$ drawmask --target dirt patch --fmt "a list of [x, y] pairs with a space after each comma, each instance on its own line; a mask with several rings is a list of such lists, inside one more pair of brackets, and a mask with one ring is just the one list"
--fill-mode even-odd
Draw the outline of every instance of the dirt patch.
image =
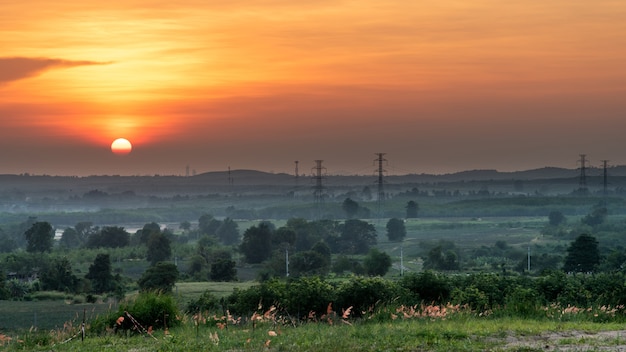
[[541, 335], [524, 336], [516, 335], [508, 335], [505, 339], [505, 345], [502, 346], [503, 350], [521, 351], [525, 350], [548, 351], [622, 351], [626, 352], [626, 330], [610, 331], [604, 331], [595, 333], [572, 330], [574, 331], [551, 332], [542, 333]]

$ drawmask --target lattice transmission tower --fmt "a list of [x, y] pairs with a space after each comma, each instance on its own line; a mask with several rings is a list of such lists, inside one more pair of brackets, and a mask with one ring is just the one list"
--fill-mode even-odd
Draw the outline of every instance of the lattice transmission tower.
[[314, 201], [317, 207], [318, 213], [318, 219], [321, 218], [321, 209], [323, 201], [324, 193], [325, 187], [324, 189], [323, 181], [325, 177], [326, 172], [326, 168], [322, 166], [323, 160], [315, 160], [316, 166], [312, 167], [313, 173], [313, 179], [315, 184], [313, 188]]
[[383, 177], [386, 171], [383, 166], [388, 161], [384, 157], [385, 153], [374, 153], [378, 156], [373, 162], [378, 164], [377, 171], [378, 176], [376, 181], [378, 190], [377, 200], [378, 210], [378, 216], [381, 217], [382, 213], [382, 203], [385, 198], [384, 185], [384, 181]]

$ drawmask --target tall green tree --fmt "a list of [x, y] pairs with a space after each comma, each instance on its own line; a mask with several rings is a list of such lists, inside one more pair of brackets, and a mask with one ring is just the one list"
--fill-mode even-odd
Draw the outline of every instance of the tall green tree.
[[581, 234], [571, 243], [567, 250], [567, 254], [563, 268], [564, 272], [593, 272], [599, 264], [601, 259], [598, 242], [595, 237], [587, 234]]
[[50, 264], [40, 273], [40, 280], [44, 290], [51, 290], [67, 292], [75, 292], [78, 285], [78, 278], [73, 274], [71, 264], [67, 258], [53, 259]]
[[247, 262], [253, 264], [261, 263], [262, 262], [270, 257], [272, 253], [272, 230], [270, 224], [263, 222], [258, 225], [248, 228], [244, 233], [242, 242], [239, 247]]
[[152, 233], [147, 243], [147, 259], [153, 266], [159, 262], [167, 260], [170, 258], [172, 253], [171, 248], [171, 240], [164, 234], [160, 232], [156, 233]]
[[49, 252], [52, 250], [54, 237], [54, 230], [49, 222], [35, 222], [24, 234], [27, 241], [27, 252], [40, 253]]
[[391, 267], [392, 263], [391, 257], [387, 253], [380, 251], [375, 248], [371, 248], [368, 253], [364, 260], [364, 266], [366, 273], [370, 276], [384, 276], [388, 272]]
[[154, 222], [144, 224], [143, 228], [137, 231], [135, 235], [137, 239], [133, 242], [140, 244], [147, 244], [153, 234], [161, 234], [161, 228], [159, 224]]
[[399, 241], [403, 240], [406, 236], [406, 229], [404, 221], [400, 219], [396, 218], [390, 218], [386, 225], [387, 236], [390, 241]]
[[412, 218], [417, 218], [418, 216], [419, 207], [417, 202], [416, 202], [412, 200], [407, 202], [406, 209], [406, 217], [407, 219]]
[[216, 234], [219, 240], [225, 245], [233, 245], [239, 243], [240, 237], [238, 226], [236, 222], [230, 218], [226, 218], [221, 222], [220, 226], [216, 229]]
[[424, 262], [424, 269], [429, 270], [458, 270], [460, 266], [458, 261], [458, 257], [455, 251], [451, 249], [444, 250], [442, 246], [440, 245], [431, 249], [428, 253], [427, 257]]
[[350, 198], [346, 198], [343, 202], [342, 205], [342, 209], [345, 213], [347, 219], [352, 219], [355, 217], [359, 210], [359, 204], [355, 201]]
[[113, 226], [106, 226], [101, 229], [97, 232], [91, 233], [88, 238], [86, 245], [89, 248], [118, 248], [128, 246], [130, 243], [130, 235], [123, 227]]
[[562, 212], [558, 211], [551, 211], [548, 217], [550, 226], [559, 226], [566, 223], [566, 219]]
[[354, 219], [345, 221], [341, 228], [341, 234], [337, 244], [339, 248], [339, 252], [347, 254], [366, 254], [369, 250], [371, 246], [376, 244], [377, 240], [377, 235], [375, 227], [367, 222], [361, 220]]
[[18, 246], [16, 241], [7, 234], [1, 229], [0, 230], [0, 253], [7, 253], [11, 252], [17, 248]]
[[73, 227], [69, 227], [64, 230], [59, 242], [59, 246], [67, 249], [76, 248], [81, 245], [81, 240], [77, 231]]
[[93, 292], [98, 293], [111, 292], [114, 288], [114, 284], [113, 277], [111, 269], [111, 263], [109, 254], [100, 253], [96, 257], [92, 265], [90, 265], [89, 270], [85, 277], [91, 281], [92, 289]]
[[584, 217], [581, 221], [584, 224], [593, 227], [601, 224], [605, 221], [608, 214], [608, 211], [606, 207], [596, 207], [592, 212]]
[[236, 264], [233, 260], [227, 259], [217, 259], [211, 264], [210, 273], [210, 279], [213, 281], [223, 282], [236, 281], [237, 279], [237, 273]]
[[177, 267], [173, 264], [169, 263], [160, 262], [146, 270], [142, 276], [138, 281], [138, 284], [141, 291], [160, 291], [164, 293], [170, 293], [172, 290], [178, 278], [179, 274]]
[[202, 235], [206, 235], [215, 236], [217, 229], [221, 226], [221, 221], [215, 219], [212, 215], [208, 214], [203, 214], [199, 219], [198, 227], [199, 231]]

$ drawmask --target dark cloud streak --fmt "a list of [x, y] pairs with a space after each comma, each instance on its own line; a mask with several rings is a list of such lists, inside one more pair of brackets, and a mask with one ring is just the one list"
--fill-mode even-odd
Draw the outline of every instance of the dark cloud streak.
[[0, 57], [0, 84], [36, 76], [39, 75], [48, 70], [58, 68], [70, 68], [79, 66], [102, 65], [110, 64], [112, 62], [81, 61], [77, 61], [48, 58], [36, 58], [14, 57]]

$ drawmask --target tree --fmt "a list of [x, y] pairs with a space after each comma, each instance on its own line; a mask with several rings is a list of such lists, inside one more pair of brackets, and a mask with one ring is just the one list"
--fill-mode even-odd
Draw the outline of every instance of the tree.
[[581, 220], [583, 224], [593, 227], [602, 224], [605, 220], [608, 214], [608, 209], [604, 207], [600, 207], [593, 210], [592, 213], [587, 215]]
[[310, 250], [297, 253], [290, 258], [290, 273], [297, 277], [304, 275], [323, 275], [327, 274], [330, 268], [330, 263], [325, 256], [316, 251]]
[[114, 285], [113, 278], [111, 271], [111, 263], [109, 254], [102, 253], [97, 255], [92, 265], [90, 265], [88, 273], [85, 277], [91, 281], [92, 289], [93, 292], [98, 293], [110, 292], [114, 289]]
[[80, 246], [81, 244], [81, 240], [78, 233], [74, 228], [70, 227], [67, 227], [63, 232], [63, 233], [59, 242], [59, 246], [67, 249], [76, 248]]
[[0, 300], [6, 300], [10, 298], [11, 298], [11, 293], [9, 288], [9, 284], [6, 280], [6, 276], [4, 271], [0, 270]]
[[75, 292], [78, 284], [78, 279], [72, 272], [71, 264], [67, 258], [60, 258], [52, 261], [40, 274], [40, 280], [44, 290], [51, 290], [67, 292]]
[[91, 222], [78, 222], [74, 227], [75, 231], [76, 230], [81, 241], [81, 243], [84, 243], [89, 234], [92, 232], [93, 228], [93, 223]]
[[391, 218], [386, 225], [387, 232], [387, 236], [390, 241], [399, 241], [403, 240], [406, 235], [406, 230], [404, 221], [400, 219], [396, 218]]
[[339, 250], [341, 253], [352, 254], [366, 254], [368, 251], [371, 245], [375, 245], [377, 241], [377, 236], [375, 227], [373, 225], [361, 220], [351, 219], [353, 220], [348, 220], [343, 224], [341, 234], [338, 243]]
[[350, 198], [346, 198], [343, 202], [342, 205], [342, 209], [345, 213], [347, 219], [353, 219], [357, 213], [359, 209], [359, 204], [355, 201]]
[[280, 227], [273, 233], [272, 238], [272, 247], [278, 248], [291, 247], [295, 245], [297, 236], [296, 232], [292, 229], [287, 227]]
[[270, 224], [263, 222], [257, 226], [253, 226], [247, 229], [244, 233], [242, 242], [239, 247], [245, 258], [246, 262], [253, 264], [260, 263], [271, 256], [272, 244], [272, 230]]
[[[331, 251], [329, 246], [323, 241], [318, 241], [310, 250], [297, 252], [289, 258], [290, 266], [290, 273], [297, 277], [304, 275], [324, 275], [329, 272], [331, 264]], [[284, 264], [284, 256], [280, 261]], [[279, 256], [282, 256], [282, 252]]]
[[152, 233], [147, 243], [147, 256], [146, 258], [153, 266], [159, 262], [167, 260], [171, 257], [171, 240], [164, 234], [159, 232], [157, 233]]
[[388, 271], [392, 265], [392, 261], [390, 256], [386, 253], [378, 250], [374, 248], [371, 248], [368, 253], [364, 260], [364, 265], [366, 273], [370, 276], [384, 276]]
[[407, 202], [406, 209], [406, 217], [407, 219], [412, 218], [416, 218], [418, 217], [418, 213], [419, 207], [417, 202], [410, 200], [412, 201]]
[[26, 238], [27, 242], [27, 251], [30, 252], [40, 252], [38, 253], [50, 252], [53, 246], [54, 235], [54, 231], [50, 223], [46, 222], [36, 222], [23, 234]]
[[191, 228], [191, 222], [185, 220], [180, 223], [180, 227], [184, 232], [188, 232]]
[[216, 229], [216, 234], [220, 241], [225, 245], [233, 245], [238, 243], [240, 239], [239, 229], [237, 223], [230, 218], [226, 218], [221, 222], [220, 226]]
[[141, 291], [160, 291], [164, 293], [168, 293], [172, 291], [179, 274], [177, 267], [173, 264], [169, 263], [160, 262], [145, 271], [141, 278], [138, 280], [138, 284]]
[[459, 270], [458, 256], [454, 250], [450, 249], [444, 251], [443, 247], [440, 245], [433, 248], [429, 251], [426, 259], [424, 262], [424, 269], [429, 270], [429, 269], [438, 270]]
[[203, 214], [199, 219], [198, 228], [201, 234], [215, 236], [217, 229], [221, 226], [221, 221], [215, 219], [212, 215], [208, 214]]
[[571, 243], [567, 250], [567, 254], [563, 268], [564, 272], [593, 272], [598, 264], [600, 263], [600, 258], [599, 245], [595, 237], [585, 234], [581, 234]]
[[227, 259], [219, 259], [211, 264], [210, 275], [210, 280], [215, 281], [223, 282], [236, 281], [237, 279], [237, 275], [236, 264], [234, 261]]
[[153, 234], [161, 234], [161, 229], [160, 225], [154, 222], [146, 223], [141, 230], [138, 230], [134, 237], [138, 238], [134, 240], [135, 243], [142, 244], [147, 244]]
[[549, 220], [549, 225], [552, 226], [558, 226], [562, 225], [566, 223], [566, 219], [564, 215], [559, 211], [551, 211], [548, 216]]
[[0, 253], [9, 253], [16, 249], [18, 247], [16, 242], [15, 241], [15, 240], [5, 233], [0, 228]]
[[86, 246], [90, 248], [118, 248], [128, 246], [130, 243], [130, 235], [123, 227], [111, 226], [106, 226], [108, 227], [103, 227], [100, 231], [90, 234], [88, 238]]

